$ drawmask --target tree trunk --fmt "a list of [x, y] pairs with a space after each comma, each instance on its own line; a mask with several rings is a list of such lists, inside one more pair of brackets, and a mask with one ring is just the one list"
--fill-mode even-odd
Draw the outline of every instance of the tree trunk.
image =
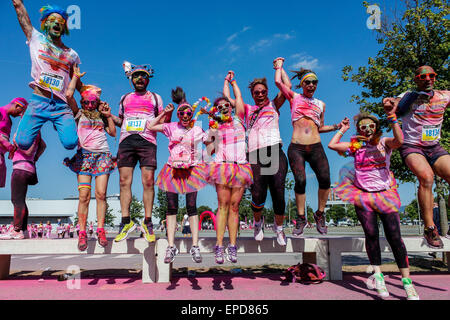
[[440, 225], [443, 237], [447, 234], [448, 230], [448, 223], [447, 212], [445, 194], [444, 189], [445, 191], [445, 186], [442, 179], [438, 177], [436, 179], [436, 186], [438, 197], [438, 201], [440, 216]]

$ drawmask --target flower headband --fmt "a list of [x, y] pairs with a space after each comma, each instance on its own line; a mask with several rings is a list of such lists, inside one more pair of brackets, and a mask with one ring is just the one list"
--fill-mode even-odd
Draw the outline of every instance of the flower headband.
[[127, 61], [124, 61], [123, 64], [124, 71], [127, 78], [131, 78], [132, 75], [137, 72], [143, 72], [147, 74], [150, 78], [153, 77], [154, 71], [151, 65], [147, 64], [143, 65], [134, 65]]

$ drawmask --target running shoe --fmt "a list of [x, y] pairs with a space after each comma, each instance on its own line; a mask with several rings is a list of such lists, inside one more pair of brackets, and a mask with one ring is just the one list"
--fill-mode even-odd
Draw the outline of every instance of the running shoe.
[[10, 239], [16, 240], [20, 240], [25, 238], [25, 237], [22, 230], [18, 231], [12, 230], [11, 231], [4, 234], [1, 234], [0, 237], [1, 240], [12, 240]]
[[224, 247], [222, 246], [216, 246], [214, 247], [215, 257], [215, 262], [218, 264], [223, 264], [224, 262]]
[[402, 283], [407, 295], [407, 300], [420, 300], [419, 296], [416, 291], [412, 283], [412, 280], [409, 278], [402, 278]]
[[434, 226], [430, 227], [428, 227], [424, 229], [424, 237], [429, 247], [434, 248], [440, 249], [443, 248], [443, 243], [439, 236], [437, 228]]
[[192, 257], [192, 260], [196, 263], [201, 263], [202, 261], [202, 257], [200, 252], [200, 248], [198, 246], [194, 246], [190, 249], [190, 253]]
[[262, 224], [261, 222], [259, 223], [255, 223], [254, 228], [254, 237], [256, 241], [262, 241], [264, 237], [264, 233], [263, 231]]
[[382, 273], [378, 273], [380, 274], [374, 274], [369, 277], [367, 282], [366, 283], [367, 287], [372, 290], [376, 288], [379, 297], [384, 298], [388, 297], [389, 293], [386, 287], [384, 277]]
[[306, 218], [303, 214], [303, 216], [299, 216], [296, 218], [296, 222], [294, 230], [292, 232], [292, 236], [297, 237], [299, 237], [303, 234], [305, 226], [306, 226]]
[[98, 244], [102, 247], [107, 247], [108, 243], [108, 240], [107, 240], [105, 231], [102, 229], [98, 230], [97, 231], [97, 236]]
[[277, 241], [280, 246], [286, 246], [286, 236], [283, 229], [284, 228], [278, 229], [278, 227], [275, 222], [274, 224], [273, 229], [274, 233], [275, 231]]
[[143, 221], [142, 226], [142, 228], [145, 240], [150, 243], [155, 242], [156, 237], [155, 236], [153, 229], [153, 225], [152, 223], [146, 224]]
[[124, 240], [128, 237], [129, 233], [130, 233], [136, 229], [136, 226], [133, 221], [130, 221], [130, 223], [126, 224], [125, 225], [121, 223], [120, 225], [119, 234], [115, 237], [114, 241], [117, 242], [123, 241]]
[[317, 231], [321, 234], [327, 234], [327, 227], [325, 221], [325, 213], [318, 210], [313, 214], [316, 225], [316, 227]]
[[233, 263], [237, 263], [237, 248], [236, 246], [228, 245], [227, 249], [226, 250], [226, 254], [227, 252], [226, 258], [229, 262]]
[[164, 263], [168, 264], [173, 262], [175, 258], [175, 257], [179, 252], [179, 250], [174, 246], [175, 247], [168, 246], [166, 250], [164, 261]]
[[80, 232], [78, 240], [78, 249], [81, 251], [85, 251], [87, 249], [88, 245], [87, 235], [86, 232]]

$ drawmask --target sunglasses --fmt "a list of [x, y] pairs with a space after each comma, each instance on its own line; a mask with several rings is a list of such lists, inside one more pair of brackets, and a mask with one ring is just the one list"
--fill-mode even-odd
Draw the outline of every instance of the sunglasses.
[[228, 103], [224, 103], [217, 106], [218, 109], [220, 110], [224, 108], [228, 108], [230, 107], [230, 103], [226, 102]]
[[84, 105], [87, 105], [96, 106], [97, 102], [96, 100], [94, 101], [88, 101], [84, 100], [80, 102]]
[[254, 95], [256, 96], [261, 95], [265, 95], [267, 94], [267, 90], [264, 90], [260, 91], [254, 91]]
[[427, 77], [431, 80], [435, 79], [437, 75], [436, 73], [429, 73], [425, 74], [422, 74], [414, 76], [418, 79], [422, 80], [426, 80], [427, 78]]
[[318, 80], [305, 80], [303, 83], [307, 85], [314, 84], [312, 85], [316, 85], [318, 84]]
[[58, 22], [60, 24], [65, 24], [66, 21], [64, 19], [55, 17], [50, 17], [49, 19], [48, 17], [48, 22], [55, 23], [53, 22]]
[[372, 130], [376, 128], [376, 124], [372, 123], [371, 124], [365, 125], [364, 124], [359, 126], [359, 127], [362, 131], [366, 131], [368, 128], [372, 129]]
[[134, 73], [132, 76], [133, 80], [134, 79], [141, 77], [145, 79], [149, 79], [149, 78], [148, 74], [144, 73]]
[[186, 115], [186, 116], [191, 117], [192, 115], [192, 111], [179, 111], [178, 114], [179, 117], [182, 117]]

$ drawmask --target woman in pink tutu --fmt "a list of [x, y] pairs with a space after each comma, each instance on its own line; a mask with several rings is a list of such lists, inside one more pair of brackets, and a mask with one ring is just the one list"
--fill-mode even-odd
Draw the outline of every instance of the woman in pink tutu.
[[46, 235], [47, 239], [50, 239], [51, 237], [52, 226], [50, 221], [47, 221], [47, 223], [45, 227], [46, 231]]
[[245, 108], [241, 93], [237, 86], [233, 86], [233, 90], [235, 97], [235, 113], [228, 98], [222, 97], [215, 100], [213, 108], [209, 113], [210, 119], [210, 128], [208, 141], [213, 141], [214, 150], [210, 153], [215, 153], [214, 161], [210, 163], [210, 172], [209, 176], [210, 182], [216, 189], [218, 200], [217, 225], [216, 238], [217, 236], [216, 246], [214, 247], [216, 263], [223, 264], [225, 251], [223, 244], [223, 240], [226, 228], [228, 227], [229, 237], [229, 243], [226, 250], [226, 259], [233, 263], [237, 263], [237, 248], [236, 243], [239, 226], [239, 205], [246, 188], [250, 188], [253, 183], [253, 175], [251, 167], [246, 158], [246, 130], [244, 124], [244, 112]]
[[396, 181], [390, 169], [390, 159], [392, 150], [399, 148], [403, 142], [403, 135], [395, 114], [387, 114], [395, 137], [383, 137], [378, 118], [364, 112], [354, 117], [358, 135], [352, 137], [350, 142], [340, 142], [341, 138], [350, 127], [349, 121], [345, 121], [342, 127], [330, 141], [329, 148], [338, 152], [342, 155], [354, 157], [354, 169], [342, 168], [340, 183], [335, 189], [336, 194], [344, 201], [354, 204], [357, 216], [365, 233], [366, 243], [366, 250], [371, 264], [375, 272], [372, 278], [375, 285], [369, 287], [376, 288], [379, 296], [384, 297], [389, 296], [381, 269], [381, 253], [379, 241], [379, 234], [377, 216], [382, 221], [386, 238], [391, 248], [402, 276], [402, 282], [409, 300], [419, 300], [418, 296], [410, 278], [408, 257], [406, 249], [401, 237], [399, 211], [401, 204]]
[[200, 101], [192, 106], [186, 101], [185, 93], [182, 88], [178, 87], [172, 91], [172, 99], [178, 106], [177, 110], [178, 122], [162, 123], [167, 115], [171, 113], [174, 109], [173, 105], [169, 104], [159, 116], [152, 122], [147, 125], [147, 128], [152, 131], [161, 132], [169, 138], [169, 157], [168, 161], [161, 170], [156, 180], [156, 184], [161, 190], [165, 191], [168, 203], [167, 222], [167, 233], [169, 245], [166, 251], [164, 262], [171, 263], [179, 252], [174, 243], [175, 234], [177, 225], [176, 216], [178, 212], [178, 194], [186, 194], [186, 206], [193, 237], [192, 246], [190, 253], [194, 262], [200, 263], [202, 259], [198, 245], [198, 228], [199, 222], [196, 204], [197, 191], [201, 189], [207, 185], [208, 166], [202, 160], [201, 153], [201, 149], [197, 147], [199, 143], [204, 143], [206, 139], [205, 133], [201, 127], [195, 125], [193, 118], [194, 112]]

